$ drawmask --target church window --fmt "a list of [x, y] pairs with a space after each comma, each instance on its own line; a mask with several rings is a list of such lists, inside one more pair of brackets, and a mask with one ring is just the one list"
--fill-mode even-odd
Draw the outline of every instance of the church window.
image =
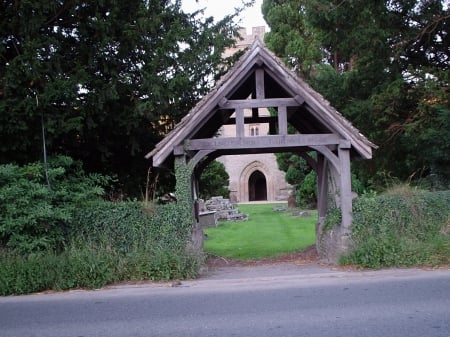
[[258, 136], [259, 134], [259, 130], [258, 126], [253, 126], [255, 125], [251, 126], [250, 127], [250, 136]]

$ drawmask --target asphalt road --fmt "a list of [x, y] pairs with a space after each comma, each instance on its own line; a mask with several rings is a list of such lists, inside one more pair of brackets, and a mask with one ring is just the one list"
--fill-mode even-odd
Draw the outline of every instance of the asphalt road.
[[363, 336], [378, 337], [450, 337], [450, 270], [421, 270], [415, 269], [356, 272], [338, 270], [316, 265], [297, 266], [287, 264], [274, 266], [236, 267], [221, 269], [210, 272], [201, 279], [174, 284], [155, 284], [121, 285], [95, 291], [79, 291], [0, 298], [0, 337], [26, 337], [30, 336], [61, 337], [101, 336], [110, 337], [152, 336], [191, 337], [216, 336], [275, 337], [302, 336], [339, 337]]

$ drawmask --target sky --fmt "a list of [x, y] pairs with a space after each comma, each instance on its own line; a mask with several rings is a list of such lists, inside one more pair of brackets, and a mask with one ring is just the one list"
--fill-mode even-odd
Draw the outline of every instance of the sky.
[[[233, 13], [235, 7], [240, 6], [242, 0], [182, 0], [182, 7], [185, 12], [193, 12], [199, 9], [205, 8], [205, 15], [214, 17], [216, 22], [225, 16], [225, 15]], [[241, 20], [240, 25], [249, 31], [252, 27], [261, 26], [266, 26], [266, 31], [268, 30], [267, 25], [262, 16], [261, 10], [262, 0], [256, 0], [254, 5], [241, 13]]]

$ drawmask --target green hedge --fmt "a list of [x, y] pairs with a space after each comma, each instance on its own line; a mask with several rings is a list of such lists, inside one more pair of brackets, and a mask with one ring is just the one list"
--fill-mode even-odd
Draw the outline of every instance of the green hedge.
[[450, 191], [432, 192], [412, 192], [396, 195], [364, 196], [355, 200], [353, 209], [352, 237], [354, 246], [350, 254], [341, 259], [342, 264], [356, 264], [364, 267], [377, 268], [394, 266], [437, 265], [450, 263]]
[[[48, 167], [49, 185], [46, 180], [43, 163], [33, 163], [22, 166], [12, 165], [0, 165], [0, 295], [19, 294], [53, 289], [96, 288], [109, 283], [128, 280], [161, 280], [190, 278], [196, 274], [203, 259], [200, 253], [188, 252], [186, 248], [190, 238], [191, 225], [189, 200], [185, 198], [174, 204], [159, 206], [130, 201], [114, 203], [101, 200], [103, 189], [110, 179], [99, 175], [85, 175], [80, 163], [68, 157], [58, 156], [50, 160]], [[189, 172], [180, 171], [186, 175], [184, 181], [189, 182]]]
[[10, 250], [4, 250], [0, 255], [0, 295], [20, 294], [48, 290], [61, 290], [75, 288], [97, 288], [111, 283], [123, 281], [158, 280], [183, 279], [195, 277], [202, 263], [203, 256], [185, 252], [190, 232], [179, 226], [182, 220], [176, 204], [157, 206], [145, 206], [140, 202], [123, 202], [117, 203], [102, 201], [85, 203], [74, 212], [66, 246], [62, 252], [48, 251], [26, 254], [18, 254]]

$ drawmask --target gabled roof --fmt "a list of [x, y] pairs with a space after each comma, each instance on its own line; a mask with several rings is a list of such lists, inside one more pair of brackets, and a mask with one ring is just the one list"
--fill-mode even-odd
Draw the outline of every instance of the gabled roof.
[[256, 39], [252, 46], [233, 66], [216, 85], [175, 127], [154, 149], [145, 156], [148, 159], [152, 158], [154, 167], [162, 166], [173, 154], [174, 148], [184, 144], [185, 140], [203, 138], [210, 138], [214, 136], [219, 128], [230, 119], [233, 111], [225, 108], [223, 104], [224, 100], [239, 100], [248, 99], [255, 91], [255, 74], [258, 68], [264, 70], [264, 89], [265, 98], [292, 98], [299, 102], [297, 106], [288, 109], [289, 122], [302, 134], [315, 133], [313, 134], [330, 133], [338, 135], [340, 139], [350, 142], [352, 154], [369, 160], [372, 155], [372, 149], [377, 148], [346, 119], [337, 111], [318, 93], [292, 71], [285, 66], [282, 61], [266, 48], [260, 40]]

